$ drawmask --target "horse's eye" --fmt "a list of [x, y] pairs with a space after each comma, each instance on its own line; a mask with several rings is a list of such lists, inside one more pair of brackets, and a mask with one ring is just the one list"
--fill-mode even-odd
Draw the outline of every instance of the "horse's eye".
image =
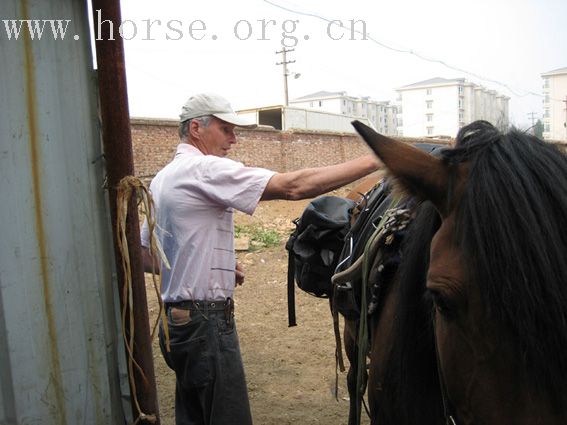
[[437, 312], [447, 319], [452, 319], [456, 316], [456, 312], [453, 305], [452, 305], [451, 301], [444, 297], [440, 292], [432, 290], [428, 290], [429, 294], [433, 302], [435, 308]]

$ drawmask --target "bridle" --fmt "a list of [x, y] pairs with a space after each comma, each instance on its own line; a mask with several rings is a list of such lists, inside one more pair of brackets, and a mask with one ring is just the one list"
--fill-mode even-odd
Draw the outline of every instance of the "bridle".
[[447, 388], [443, 373], [441, 367], [439, 352], [436, 334], [435, 322], [435, 316], [436, 312], [433, 309], [433, 323], [432, 323], [435, 353], [437, 365], [438, 377], [443, 407], [443, 412], [445, 420], [445, 425], [457, 425], [455, 418], [454, 410], [450, 404], [448, 394]]

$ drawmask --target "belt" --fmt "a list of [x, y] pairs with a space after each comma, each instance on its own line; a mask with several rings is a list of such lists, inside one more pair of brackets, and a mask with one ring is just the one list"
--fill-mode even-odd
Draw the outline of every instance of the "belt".
[[224, 310], [228, 308], [233, 308], [234, 304], [231, 298], [227, 298], [226, 300], [216, 300], [212, 301], [206, 300], [188, 300], [173, 302], [166, 302], [165, 305], [166, 309], [173, 307], [191, 310], [203, 310], [207, 311], [214, 310]]

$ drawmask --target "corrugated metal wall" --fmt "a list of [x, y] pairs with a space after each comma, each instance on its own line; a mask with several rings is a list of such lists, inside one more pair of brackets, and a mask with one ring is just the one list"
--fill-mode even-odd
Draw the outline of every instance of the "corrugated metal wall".
[[18, 39], [8, 39], [4, 22], [0, 25], [0, 154], [0, 424], [123, 424], [124, 420], [120, 383], [124, 384], [118, 366], [123, 360], [123, 351], [116, 323], [116, 290], [112, 270], [113, 255], [103, 183], [104, 173], [96, 107], [96, 90], [90, 50], [86, 2], [71, 0], [1, 0], [0, 19], [53, 19], [70, 20], [65, 39], [55, 39], [48, 22], [41, 40], [29, 38], [25, 22]]
[[296, 129], [304, 129], [324, 131], [330, 131], [350, 133], [357, 133], [351, 123], [355, 119], [373, 127], [367, 118], [357, 117], [332, 113], [324, 111], [319, 111], [289, 107], [283, 108], [283, 130]]

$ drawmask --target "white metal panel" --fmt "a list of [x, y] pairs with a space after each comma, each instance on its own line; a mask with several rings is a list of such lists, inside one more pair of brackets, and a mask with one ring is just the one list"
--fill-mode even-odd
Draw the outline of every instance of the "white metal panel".
[[283, 122], [284, 126], [283, 130], [294, 129], [306, 129], [306, 115], [307, 111], [303, 109], [291, 108], [283, 108]]
[[3, 103], [0, 118], [0, 221], [2, 228], [0, 243], [0, 424], [120, 424], [125, 422], [121, 403], [118, 364], [122, 355], [115, 320], [115, 284], [112, 273], [112, 248], [103, 187], [103, 168], [96, 110], [96, 95], [89, 44], [86, 2], [67, 0], [48, 2], [41, 0], [2, 0], [0, 7], [1, 19], [55, 19], [70, 20], [65, 40], [55, 39], [49, 26], [40, 41], [21, 34], [18, 40], [8, 40], [5, 34], [0, 35], [0, 97]]
[[355, 119], [372, 126], [369, 122], [367, 118], [356, 117], [319, 111], [301, 109], [297, 108], [284, 108], [284, 130], [295, 129], [302, 129], [337, 132], [355, 133], [355, 130], [351, 123]]

